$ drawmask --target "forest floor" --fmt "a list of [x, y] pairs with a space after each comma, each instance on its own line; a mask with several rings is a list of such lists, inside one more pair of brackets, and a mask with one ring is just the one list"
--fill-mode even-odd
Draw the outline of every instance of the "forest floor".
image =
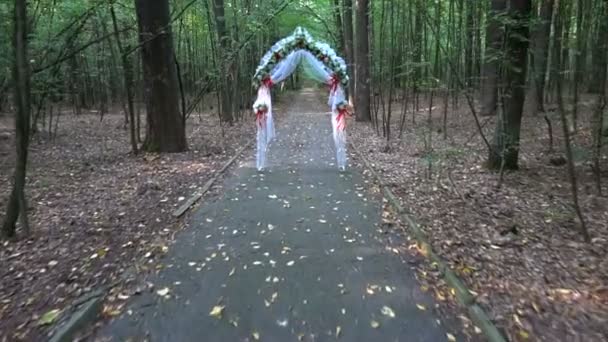
[[[125, 298], [119, 292], [132, 279], [131, 275], [153, 269], [175, 233], [183, 226], [182, 219], [173, 218], [172, 211], [204, 184], [230, 158], [255, 135], [250, 117], [232, 127], [226, 127], [224, 139], [215, 113], [194, 114], [187, 124], [190, 152], [175, 154], [131, 154], [127, 131], [123, 126], [124, 120], [122, 114], [106, 114], [102, 121], [95, 111], [76, 116], [70, 111], [61, 115], [56, 135], [42, 131], [34, 136], [31, 144], [26, 188], [32, 232], [31, 237], [13, 242], [1, 242], [0, 255], [0, 341], [44, 341], [54, 323], [67, 313], [76, 299], [94, 289], [105, 286], [113, 288], [104, 305], [104, 315], [117, 315]], [[13, 124], [8, 115], [0, 118], [0, 222], [4, 215], [14, 167]], [[210, 191], [216, 193], [221, 189], [214, 187]]]
[[[386, 153], [386, 140], [376, 133], [370, 125], [351, 124], [350, 135], [400, 200], [424, 229], [433, 247], [465, 281], [481, 304], [511, 341], [604, 341], [608, 339], [608, 198], [598, 196], [590, 166], [591, 134], [587, 126], [582, 127], [573, 140], [581, 206], [593, 242], [585, 244], [579, 229], [580, 225], [572, 208], [567, 165], [554, 166], [563, 154], [563, 137], [558, 114], [550, 113], [555, 134], [555, 152], [548, 152], [549, 141], [543, 116], [524, 115], [519, 171], [505, 172], [503, 186], [497, 187], [499, 175], [484, 168], [487, 151], [464, 99], [457, 111], [450, 106], [448, 112], [447, 139], [443, 135], [443, 101], [435, 100], [432, 119], [432, 155], [424, 143], [428, 136], [428, 100], [422, 101], [413, 123], [411, 109], [408, 114], [402, 139], [393, 139]], [[580, 123], [589, 123], [593, 99], [586, 96], [581, 104]], [[608, 160], [605, 151], [602, 160], [603, 193], [608, 195]], [[491, 140], [496, 118], [482, 118], [485, 136]], [[394, 137], [398, 135], [399, 127], [395, 117], [392, 128]], [[401, 113], [400, 104], [394, 104], [394, 113]]]

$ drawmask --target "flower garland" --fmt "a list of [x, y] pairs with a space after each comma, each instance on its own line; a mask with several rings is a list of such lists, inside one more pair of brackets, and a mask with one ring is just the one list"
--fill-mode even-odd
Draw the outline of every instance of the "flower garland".
[[332, 71], [334, 77], [345, 87], [347, 86], [349, 81], [346, 64], [343, 59], [339, 57], [329, 45], [323, 42], [314, 40], [310, 34], [305, 29], [298, 27], [291, 36], [284, 38], [276, 43], [263, 57], [260, 64], [257, 69], [253, 79], [253, 85], [256, 89], [260, 87], [262, 83], [270, 81], [270, 75], [275, 66], [291, 53], [300, 49], [304, 49], [308, 51], [324, 64], [325, 67]]

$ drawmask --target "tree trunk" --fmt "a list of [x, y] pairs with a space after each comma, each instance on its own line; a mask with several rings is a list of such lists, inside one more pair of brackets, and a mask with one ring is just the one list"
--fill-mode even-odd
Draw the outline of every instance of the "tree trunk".
[[549, 50], [549, 43], [551, 31], [551, 23], [553, 15], [554, 4], [555, 0], [543, 0], [541, 4], [540, 15], [539, 17], [540, 21], [532, 39], [534, 51], [534, 64], [533, 62], [534, 72], [535, 92], [538, 112], [544, 112], [544, 102], [545, 84], [547, 69]]
[[143, 149], [150, 152], [181, 152], [187, 149], [184, 125], [179, 111], [176, 70], [173, 60], [174, 55], [172, 33], [170, 23], [169, 4], [168, 0], [136, 0], [135, 2], [140, 34], [139, 38], [142, 45], [141, 53], [144, 78], [144, 88], [148, 121], [147, 128], [147, 133], [144, 144]]
[[222, 120], [231, 124], [233, 120], [229, 87], [229, 67], [227, 64], [227, 56], [230, 40], [226, 27], [224, 0], [213, 0], [213, 11], [215, 20], [215, 24], [218, 37], [219, 47], [219, 64], [220, 80], [221, 114]]
[[330, 3], [333, 7], [333, 13], [337, 31], [337, 37], [338, 41], [336, 42], [338, 45], [338, 49], [341, 55], [345, 54], [344, 34], [343, 32], [344, 26], [343, 26], [341, 9], [340, 0], [330, 0]]
[[481, 111], [481, 116], [491, 116], [496, 114], [498, 94], [499, 70], [499, 62], [501, 59], [499, 55], [503, 42], [503, 26], [499, 17], [506, 9], [506, 0], [492, 0], [491, 12], [488, 17], [488, 24], [486, 33], [487, 45], [485, 55], [485, 62], [483, 66], [483, 75], [481, 93], [481, 102], [482, 106]]
[[356, 121], [371, 121], [370, 102], [370, 75], [369, 52], [369, 0], [356, 0], [356, 14], [355, 23], [356, 39], [355, 43], [356, 49], [355, 53], [356, 67], [356, 95], [355, 99]]
[[525, 96], [526, 73], [529, 30], [529, 22], [531, 10], [531, 0], [510, 0], [510, 6], [508, 12], [510, 20], [506, 28], [506, 57], [508, 61], [506, 69], [505, 109], [498, 121], [495, 133], [493, 146], [489, 153], [488, 166], [492, 169], [518, 169], [519, 146], [521, 121]]
[[598, 31], [595, 37], [594, 47], [592, 53], [592, 71], [591, 80], [589, 88], [589, 91], [595, 94], [600, 94], [602, 90], [602, 81], [606, 76], [606, 64], [608, 60], [608, 51], [606, 50], [608, 46], [608, 25], [606, 21], [608, 20], [608, 1], [604, 0], [602, 4], [600, 4], [600, 8], [602, 8], [602, 15], [599, 16], [599, 23]]
[[466, 1], [466, 31], [465, 62], [465, 81], [468, 88], [473, 87], [474, 83], [474, 71], [473, 73], [474, 63], [473, 53], [474, 45], [474, 1]]
[[2, 237], [11, 238], [15, 236], [17, 219], [21, 216], [21, 225], [26, 234], [29, 233], [29, 224], [27, 218], [27, 206], [25, 196], [25, 188], [29, 138], [30, 100], [30, 75], [27, 45], [27, 7], [26, 0], [16, 0], [14, 6], [13, 59], [14, 98], [16, 110], [15, 126], [16, 136], [16, 148], [17, 156], [13, 187], [8, 203], [6, 215], [2, 227]]
[[138, 154], [138, 146], [136, 134], [136, 129], [133, 87], [133, 69], [132, 64], [125, 52], [120, 36], [115, 12], [113, 4], [110, 2], [110, 10], [112, 21], [116, 42], [120, 56], [123, 69], [123, 75], [124, 87], [126, 95], [126, 105], [130, 135], [130, 139], [132, 151], [135, 155]]
[[351, 98], [355, 95], [355, 80], [353, 68], [355, 61], [353, 39], [353, 13], [352, 0], [343, 0], [344, 12], [343, 18], [344, 30], [344, 39], [347, 68], [348, 68], [348, 73], [350, 80], [348, 87], [348, 97]]

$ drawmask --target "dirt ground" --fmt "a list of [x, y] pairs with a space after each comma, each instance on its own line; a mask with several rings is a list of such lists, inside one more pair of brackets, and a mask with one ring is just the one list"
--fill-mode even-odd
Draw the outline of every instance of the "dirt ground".
[[[31, 144], [27, 182], [27, 194], [32, 235], [13, 242], [1, 242], [0, 255], [0, 341], [43, 341], [55, 323], [66, 316], [75, 300], [94, 289], [107, 286], [112, 289], [104, 304], [104, 315], [117, 315], [130, 292], [125, 290], [137, 274], [154, 269], [172, 237], [183, 225], [184, 220], [172, 218], [172, 211], [202, 186], [239, 149], [254, 137], [253, 117], [247, 116], [232, 127], [220, 127], [216, 112], [193, 114], [187, 125], [189, 152], [175, 154], [132, 154], [121, 111], [105, 115], [102, 122], [97, 112], [86, 112], [76, 117], [70, 109], [61, 115], [56, 135], [43, 131], [34, 136]], [[7, 115], [0, 117], [0, 220], [2, 221], [11, 186], [14, 160], [13, 124]], [[220, 191], [216, 186], [211, 192]]]
[[[567, 167], [558, 162], [563, 154], [563, 137], [557, 113], [549, 113], [555, 134], [554, 152], [548, 152], [549, 141], [543, 116], [524, 115], [519, 171], [505, 173], [502, 185], [498, 189], [499, 175], [484, 168], [487, 152], [465, 101], [461, 99], [459, 108], [448, 107], [446, 137], [443, 131], [443, 100], [434, 105], [432, 119], [432, 140], [429, 146], [428, 99], [422, 101], [413, 123], [411, 109], [408, 113], [402, 138], [398, 139], [401, 105], [395, 103], [393, 118], [393, 139], [387, 152], [385, 139], [368, 124], [350, 123], [350, 136], [425, 230], [433, 247], [457, 272], [474, 292], [477, 300], [489, 313], [502, 331], [513, 341], [608, 341], [608, 198], [599, 196], [594, 182], [590, 159], [591, 134], [588, 125], [593, 99], [584, 98], [580, 111], [582, 127], [575, 136], [574, 148], [581, 206], [593, 242], [585, 243], [579, 230], [580, 224], [573, 210]], [[605, 147], [602, 159], [603, 194], [608, 194], [608, 159]], [[481, 118], [486, 137], [491, 140], [495, 125], [495, 118]]]

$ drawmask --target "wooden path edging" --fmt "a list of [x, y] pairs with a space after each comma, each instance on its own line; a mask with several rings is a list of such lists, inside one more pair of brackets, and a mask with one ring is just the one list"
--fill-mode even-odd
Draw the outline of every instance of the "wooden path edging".
[[389, 188], [383, 181], [367, 159], [352, 142], [350, 144], [353, 149], [361, 158], [367, 168], [381, 187], [384, 195], [400, 216], [406, 223], [421, 249], [425, 251], [426, 256], [432, 263], [436, 264], [441, 275], [446, 282], [454, 291], [455, 296], [461, 306], [465, 308], [474, 324], [478, 327], [490, 342], [507, 342], [506, 338], [499, 331], [483, 308], [476, 303], [474, 297], [464, 284], [452, 270], [433, 250], [424, 233], [418, 224], [413, 219], [410, 213], [403, 208], [399, 201]]

